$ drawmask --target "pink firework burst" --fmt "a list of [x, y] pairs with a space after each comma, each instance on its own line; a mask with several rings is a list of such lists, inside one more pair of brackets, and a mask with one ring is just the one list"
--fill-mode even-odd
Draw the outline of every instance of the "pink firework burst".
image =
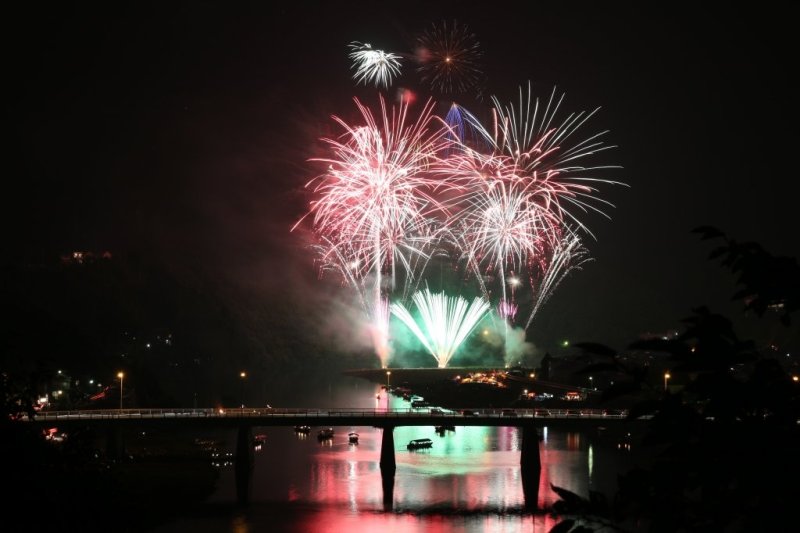
[[327, 165], [327, 172], [307, 184], [313, 187], [314, 199], [308, 214], [313, 217], [314, 231], [345, 253], [347, 262], [357, 267], [359, 278], [371, 271], [387, 271], [395, 262], [407, 267], [411, 265], [410, 256], [421, 251], [430, 238], [429, 219], [444, 208], [433, 193], [443, 185], [428, 172], [448, 143], [444, 122], [432, 114], [433, 102], [426, 103], [416, 121], [409, 121], [407, 104], [389, 109], [381, 97], [380, 113], [376, 119], [371, 110], [356, 99], [356, 104], [364, 120], [364, 125], [352, 126], [337, 117], [333, 118], [344, 128], [344, 134], [337, 139], [325, 139], [332, 153], [331, 157], [314, 159]]
[[546, 101], [533, 96], [529, 82], [527, 93], [520, 86], [518, 103], [503, 105], [493, 96], [495, 121], [491, 135], [484, 129], [484, 135], [494, 148], [495, 154], [503, 154], [513, 159], [516, 168], [515, 175], [518, 179], [535, 183], [534, 197], [537, 204], [548, 210], [560, 219], [563, 224], [576, 225], [583, 231], [592, 234], [575, 213], [593, 211], [607, 217], [602, 207], [614, 207], [608, 202], [597, 195], [599, 185], [625, 185], [616, 181], [598, 177], [597, 173], [621, 167], [614, 165], [602, 165], [587, 163], [593, 156], [617, 147], [605, 144], [604, 140], [607, 130], [581, 137], [581, 128], [598, 110], [574, 112], [561, 119], [559, 113], [565, 94], [557, 95], [555, 87]]
[[439, 156], [449, 144], [445, 122], [433, 114], [433, 102], [427, 101], [415, 121], [409, 118], [407, 102], [389, 108], [381, 96], [380, 112], [376, 117], [371, 110], [355, 99], [364, 123], [352, 126], [334, 116], [345, 132], [337, 139], [324, 139], [330, 150], [331, 156], [314, 159], [327, 165], [326, 172], [308, 183], [306, 187], [313, 187], [314, 198], [304, 219], [310, 217], [318, 240], [317, 250], [324, 268], [338, 270], [347, 282], [357, 288], [373, 324], [385, 323], [380, 310], [386, 308], [383, 294], [393, 290], [399, 273], [403, 273], [406, 284], [414, 279], [415, 270], [427, 257], [426, 251], [437, 235], [431, 218], [446, 209], [436, 197], [437, 190], [447, 186], [430, 174], [430, 168], [439, 161]]
[[502, 299], [497, 306], [498, 314], [502, 319], [507, 320], [513, 322], [518, 310], [518, 305], [512, 302]]

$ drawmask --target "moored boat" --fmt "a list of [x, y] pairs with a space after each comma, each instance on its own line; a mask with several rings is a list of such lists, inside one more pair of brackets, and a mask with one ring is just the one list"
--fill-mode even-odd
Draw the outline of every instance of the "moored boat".
[[323, 440], [332, 439], [334, 436], [334, 432], [333, 428], [323, 428], [325, 429], [321, 429], [318, 433], [318, 438], [319, 440]]
[[431, 448], [433, 443], [431, 439], [425, 438], [420, 439], [415, 439], [409, 442], [407, 446], [407, 450], [415, 450], [420, 449]]

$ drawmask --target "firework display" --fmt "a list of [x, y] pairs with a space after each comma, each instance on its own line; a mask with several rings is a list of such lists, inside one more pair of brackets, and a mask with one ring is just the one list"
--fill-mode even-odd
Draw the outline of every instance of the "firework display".
[[[360, 119], [353, 124], [334, 116], [342, 134], [323, 140], [326, 156], [311, 159], [326, 169], [306, 185], [312, 196], [308, 211], [294, 227], [306, 221], [314, 236], [313, 248], [322, 274], [333, 273], [356, 292], [377, 357], [385, 368], [392, 356], [392, 316], [412, 332], [442, 368], [448, 364], [476, 325], [487, 315], [503, 323], [506, 336], [517, 325], [526, 329], [564, 278], [590, 260], [581, 235], [593, 235], [583, 221], [583, 214], [603, 211], [612, 205], [598, 196], [600, 186], [622, 184], [602, 177], [606, 171], [620, 167], [594, 163], [596, 156], [614, 147], [605, 143], [606, 131], [585, 135], [582, 128], [598, 110], [561, 113], [565, 97], [554, 89], [542, 101], [532, 93], [531, 85], [520, 87], [518, 101], [506, 104], [492, 96], [490, 107], [478, 116], [453, 101], [443, 118], [435, 115], [436, 104], [430, 99], [412, 113], [413, 100], [400, 99], [400, 105], [389, 105], [380, 94], [376, 112], [356, 98]], [[478, 78], [478, 44], [466, 27], [454, 23], [435, 26], [418, 39], [417, 57], [426, 78], [442, 92], [463, 90]], [[388, 87], [399, 70], [398, 57], [356, 42], [351, 45], [357, 81]], [[464, 296], [418, 289], [434, 256], [442, 278], [443, 266], [468, 283], [460, 289], [474, 294], [471, 305]], [[414, 302], [416, 317], [409, 311], [408, 301]], [[492, 117], [482, 122], [476, 116]]]
[[357, 82], [367, 84], [371, 82], [377, 87], [383, 86], [387, 87], [391, 85], [392, 79], [400, 73], [400, 56], [392, 53], [387, 53], [381, 50], [373, 49], [369, 43], [362, 43], [355, 41], [349, 45], [352, 50], [348, 57], [353, 61], [353, 67], [355, 70], [353, 77]]
[[476, 37], [466, 26], [454, 21], [434, 24], [418, 38], [415, 53], [419, 65], [418, 70], [427, 84], [443, 93], [463, 93], [473, 88], [480, 82], [482, 75], [480, 63], [482, 53]]
[[477, 296], [471, 303], [459, 296], [448, 296], [443, 293], [432, 294], [427, 288], [414, 294], [413, 300], [421, 319], [422, 328], [402, 303], [391, 304], [391, 312], [401, 320], [416, 336], [434, 358], [439, 368], [445, 368], [458, 348], [486, 314], [490, 305], [483, 299]]

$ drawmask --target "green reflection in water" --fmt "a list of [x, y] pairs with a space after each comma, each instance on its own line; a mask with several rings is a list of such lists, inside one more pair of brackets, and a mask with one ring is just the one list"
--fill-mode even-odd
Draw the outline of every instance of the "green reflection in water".
[[[437, 434], [433, 427], [397, 427], [394, 432], [396, 455], [398, 465], [423, 470], [427, 475], [444, 476], [481, 471], [502, 466], [516, 467], [518, 463], [518, 429], [509, 427], [474, 427], [456, 426], [456, 431], [447, 431], [442, 435]], [[409, 451], [406, 447], [410, 440], [429, 437], [433, 442], [432, 449]]]

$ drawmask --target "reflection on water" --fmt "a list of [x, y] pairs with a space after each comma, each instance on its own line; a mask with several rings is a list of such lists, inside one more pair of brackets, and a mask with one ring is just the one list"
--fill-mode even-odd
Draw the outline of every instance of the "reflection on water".
[[303, 533], [307, 532], [320, 533], [371, 533], [376, 531], [391, 533], [471, 533], [475, 532], [532, 533], [547, 533], [558, 521], [548, 515], [504, 516], [493, 514], [484, 514], [471, 516], [431, 515], [418, 515], [407, 513], [353, 513], [330, 508], [300, 507], [254, 504], [245, 511], [222, 509], [201, 518], [190, 518], [157, 531], [251, 533], [272, 532]]
[[[237, 508], [233, 468], [222, 468], [218, 490], [208, 502], [206, 514], [187, 518], [158, 530], [164, 532], [189, 531], [346, 531], [349, 527], [367, 531], [548, 531], [556, 522], [544, 513], [526, 513], [519, 466], [521, 431], [513, 427], [494, 428], [455, 426], [455, 430], [437, 434], [433, 427], [397, 427], [394, 432], [397, 467], [391, 505], [385, 506], [379, 460], [383, 429], [368, 427], [337, 427], [334, 439], [322, 441], [294, 432], [292, 427], [264, 429], [268, 436], [256, 454], [250, 506]], [[584, 495], [591, 489], [611, 494], [618, 470], [629, 460], [627, 455], [616, 450], [589, 445], [589, 439], [580, 433], [544, 428], [541, 432], [540, 453], [542, 465], [538, 504], [539, 508], [549, 507], [557, 498], [550, 488], [550, 483]], [[330, 407], [407, 407], [407, 403], [383, 391], [378, 399], [379, 388], [361, 384], [340, 396], [342, 403]], [[408, 452], [405, 444], [417, 438], [432, 438], [433, 448]], [[347, 434], [356, 430], [360, 435], [358, 444], [349, 444]]]

